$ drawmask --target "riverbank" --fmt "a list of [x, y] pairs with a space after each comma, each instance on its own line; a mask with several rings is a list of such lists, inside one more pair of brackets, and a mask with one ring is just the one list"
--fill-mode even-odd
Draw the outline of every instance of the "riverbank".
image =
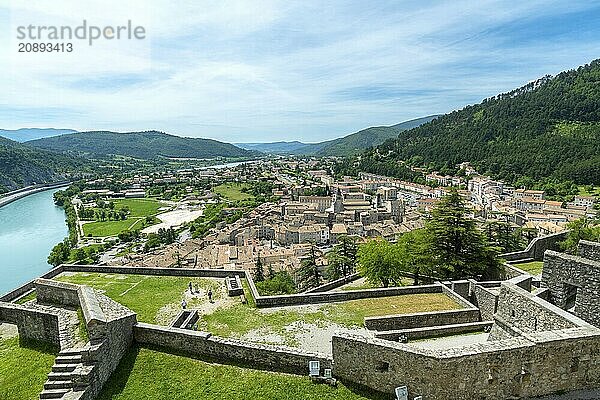
[[52, 189], [68, 186], [71, 184], [67, 181], [62, 181], [64, 182], [59, 182], [50, 184], [36, 185], [30, 186], [6, 193], [0, 197], [0, 208], [13, 202], [20, 199], [33, 194]]
[[52, 267], [47, 262], [48, 255], [55, 244], [63, 240], [69, 234], [65, 221], [65, 214], [62, 208], [55, 206], [53, 199], [54, 193], [61, 189], [55, 188], [32, 194], [6, 205], [0, 209], [0, 272], [0, 293], [6, 292], [48, 271]]

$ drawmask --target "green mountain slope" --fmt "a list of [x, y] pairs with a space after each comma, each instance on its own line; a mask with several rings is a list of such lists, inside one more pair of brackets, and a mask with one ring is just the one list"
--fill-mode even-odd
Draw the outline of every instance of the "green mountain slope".
[[158, 157], [201, 158], [228, 157], [251, 157], [253, 153], [229, 144], [210, 139], [186, 138], [155, 131], [120, 133], [104, 131], [75, 133], [40, 139], [27, 142], [28, 145], [58, 152], [67, 152], [95, 157], [96, 156], [121, 155], [145, 159], [152, 159]]
[[383, 126], [367, 128], [343, 137], [327, 141], [316, 143], [304, 143], [296, 141], [286, 142], [256, 143], [236, 143], [236, 146], [246, 149], [259, 151], [270, 154], [332, 156], [344, 156], [356, 154], [368, 148], [381, 144], [388, 139], [397, 137], [400, 132], [416, 127], [437, 117], [433, 115], [403, 122], [392, 126]]
[[80, 168], [83, 164], [83, 160], [68, 157], [28, 147], [11, 140], [0, 137], [0, 191], [3, 192], [34, 184], [54, 182], [66, 179], [66, 174]]
[[416, 164], [428, 164], [436, 168], [453, 167], [462, 161], [470, 161], [482, 172], [512, 182], [528, 177], [535, 179], [552, 178], [588, 184], [600, 184], [600, 59], [589, 64], [560, 74], [554, 77], [547, 76], [513, 91], [485, 100], [481, 103], [447, 114], [419, 127], [399, 133], [398, 139], [388, 141], [377, 148], [365, 153], [361, 161], [360, 169], [375, 172], [385, 170], [396, 175], [408, 175], [407, 171], [398, 166], [398, 161], [403, 160]]
[[417, 127], [438, 117], [434, 115], [403, 122], [392, 126], [370, 127], [344, 137], [323, 143], [323, 146], [315, 151], [315, 154], [321, 156], [341, 156], [355, 154], [365, 149], [382, 144], [385, 140], [398, 137], [401, 132]]

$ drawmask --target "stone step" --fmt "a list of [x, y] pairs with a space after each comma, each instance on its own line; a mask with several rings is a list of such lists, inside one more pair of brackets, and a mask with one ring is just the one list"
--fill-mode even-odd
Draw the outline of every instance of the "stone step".
[[59, 399], [61, 398], [71, 390], [69, 389], [50, 389], [46, 390], [47, 389], [43, 390], [39, 396], [40, 399]]
[[61, 356], [80, 355], [83, 350], [84, 349], [68, 349], [66, 350], [61, 350], [58, 355]]
[[48, 380], [51, 381], [71, 381], [73, 377], [73, 376], [72, 372], [50, 372], [48, 375]]
[[71, 372], [75, 370], [79, 364], [57, 364], [53, 365], [52, 370], [54, 372]]
[[82, 356], [80, 355], [63, 355], [65, 356], [58, 354], [60, 355], [55, 358], [55, 364], [75, 364], [82, 363]]
[[71, 380], [59, 381], [55, 381], [49, 380], [44, 383], [44, 389], [70, 389], [73, 387], [73, 383]]

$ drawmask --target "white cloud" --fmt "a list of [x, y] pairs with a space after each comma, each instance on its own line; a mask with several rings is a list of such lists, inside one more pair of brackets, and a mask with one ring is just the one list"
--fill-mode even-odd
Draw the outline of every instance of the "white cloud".
[[[545, 43], [505, 43], [511, 38], [495, 30], [508, 24], [585, 9], [587, 2], [535, 1], [518, 3], [503, 1], [464, 1], [417, 3], [312, 2], [242, 1], [152, 1], [109, 1], [98, 2], [57, 0], [31, 2], [14, 1], [0, 10], [9, 14], [11, 22], [0, 29], [1, 52], [0, 63], [0, 107], [37, 110], [52, 109], [53, 126], [80, 129], [160, 129], [174, 133], [238, 141], [297, 139], [312, 141], [335, 137], [370, 125], [396, 123], [408, 118], [447, 111], [510, 88], [543, 74], [578, 65], [594, 57], [598, 42], [570, 37]], [[73, 54], [24, 54], [16, 52], [15, 28], [21, 24], [79, 25], [83, 18], [96, 25], [118, 25], [130, 20], [146, 28], [148, 39], [136, 41], [99, 41], [92, 46], [76, 42]], [[6, 128], [47, 124], [48, 118], [31, 121], [28, 113], [16, 115], [0, 124]]]

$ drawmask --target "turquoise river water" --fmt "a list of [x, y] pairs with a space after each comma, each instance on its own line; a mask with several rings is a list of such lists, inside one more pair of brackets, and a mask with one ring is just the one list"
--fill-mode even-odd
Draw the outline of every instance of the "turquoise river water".
[[52, 268], [47, 262], [47, 258], [53, 246], [64, 239], [68, 234], [64, 211], [53, 204], [53, 194], [58, 189], [53, 189], [30, 195], [9, 204], [0, 208], [0, 294], [5, 293], [35, 278]]

